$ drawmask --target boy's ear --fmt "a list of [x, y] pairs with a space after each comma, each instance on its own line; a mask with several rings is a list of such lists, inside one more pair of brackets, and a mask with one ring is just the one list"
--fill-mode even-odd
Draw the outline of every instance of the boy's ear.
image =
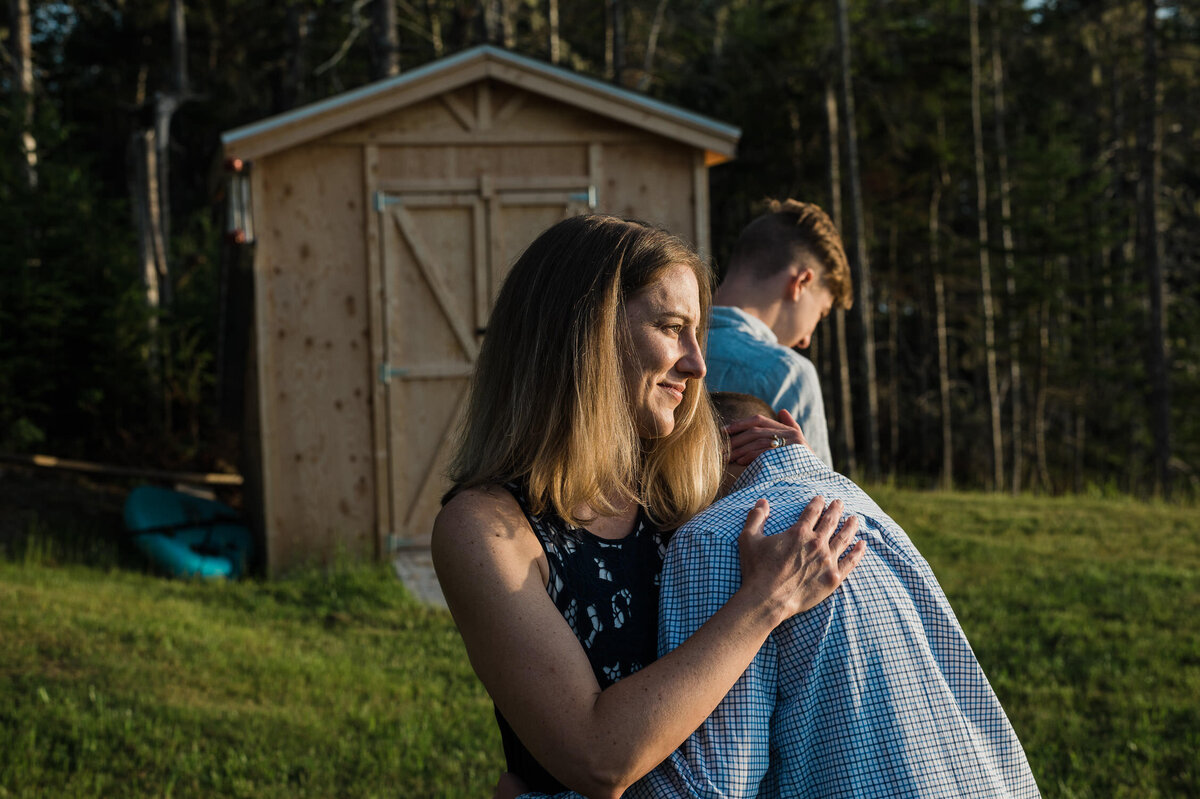
[[786, 291], [788, 299], [794, 302], [798, 300], [803, 291], [811, 287], [816, 280], [817, 276], [815, 272], [812, 268], [804, 268], [798, 273], [790, 277]]

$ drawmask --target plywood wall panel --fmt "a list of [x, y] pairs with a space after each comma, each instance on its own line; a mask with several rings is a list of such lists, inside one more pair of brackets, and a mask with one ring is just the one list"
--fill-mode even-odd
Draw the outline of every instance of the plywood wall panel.
[[639, 218], [664, 227], [694, 245], [697, 240], [694, 209], [695, 199], [693, 179], [693, 150], [660, 139], [651, 139], [642, 143], [604, 144], [602, 155], [604, 176], [600, 190], [602, 207], [608, 212], [622, 216]]
[[259, 289], [265, 292], [266, 317], [260, 329], [271, 337], [270, 362], [263, 365], [268, 381], [259, 399], [270, 411], [264, 415], [268, 484], [272, 549], [269, 570], [277, 573], [310, 561], [326, 561], [341, 552], [360, 557], [372, 557], [375, 549], [370, 390], [371, 369], [364, 222], [362, 155], [351, 148], [308, 145], [280, 154], [259, 165], [263, 173], [265, 223], [259, 233], [268, 240]]

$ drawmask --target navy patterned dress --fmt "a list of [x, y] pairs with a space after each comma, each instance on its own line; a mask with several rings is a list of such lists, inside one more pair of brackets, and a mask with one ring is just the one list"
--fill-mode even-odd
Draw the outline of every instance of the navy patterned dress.
[[[583, 528], [571, 527], [550, 509], [538, 516], [531, 512], [524, 486], [516, 483], [504, 486], [514, 495], [544, 550], [549, 567], [548, 594], [584, 648], [599, 685], [603, 689], [649, 664], [656, 658], [659, 589], [662, 566], [669, 534], [656, 530], [640, 510], [632, 533], [619, 540], [601, 539]], [[554, 793], [567, 790], [534, 759], [497, 709], [497, 714], [508, 770], [520, 776], [533, 792]]]

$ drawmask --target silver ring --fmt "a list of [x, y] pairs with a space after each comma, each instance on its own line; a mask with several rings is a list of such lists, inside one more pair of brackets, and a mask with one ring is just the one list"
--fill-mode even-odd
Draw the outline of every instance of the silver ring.
[[777, 448], [783, 446], [785, 442], [784, 438], [778, 434], [774, 434], [771, 439], [771, 448]]

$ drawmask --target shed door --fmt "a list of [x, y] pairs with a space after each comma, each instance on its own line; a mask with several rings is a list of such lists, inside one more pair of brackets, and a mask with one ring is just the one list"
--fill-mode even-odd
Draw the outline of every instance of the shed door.
[[535, 236], [556, 221], [587, 211], [596, 195], [586, 184], [576, 190], [532, 191], [489, 189], [485, 179], [477, 191], [377, 193], [376, 207], [380, 216], [384, 298], [385, 361], [379, 366], [379, 379], [385, 383], [391, 516], [389, 548], [427, 544], [442, 495], [450, 487], [445, 475], [451, 454], [451, 439], [465, 403], [469, 380], [496, 293], [512, 262]]

